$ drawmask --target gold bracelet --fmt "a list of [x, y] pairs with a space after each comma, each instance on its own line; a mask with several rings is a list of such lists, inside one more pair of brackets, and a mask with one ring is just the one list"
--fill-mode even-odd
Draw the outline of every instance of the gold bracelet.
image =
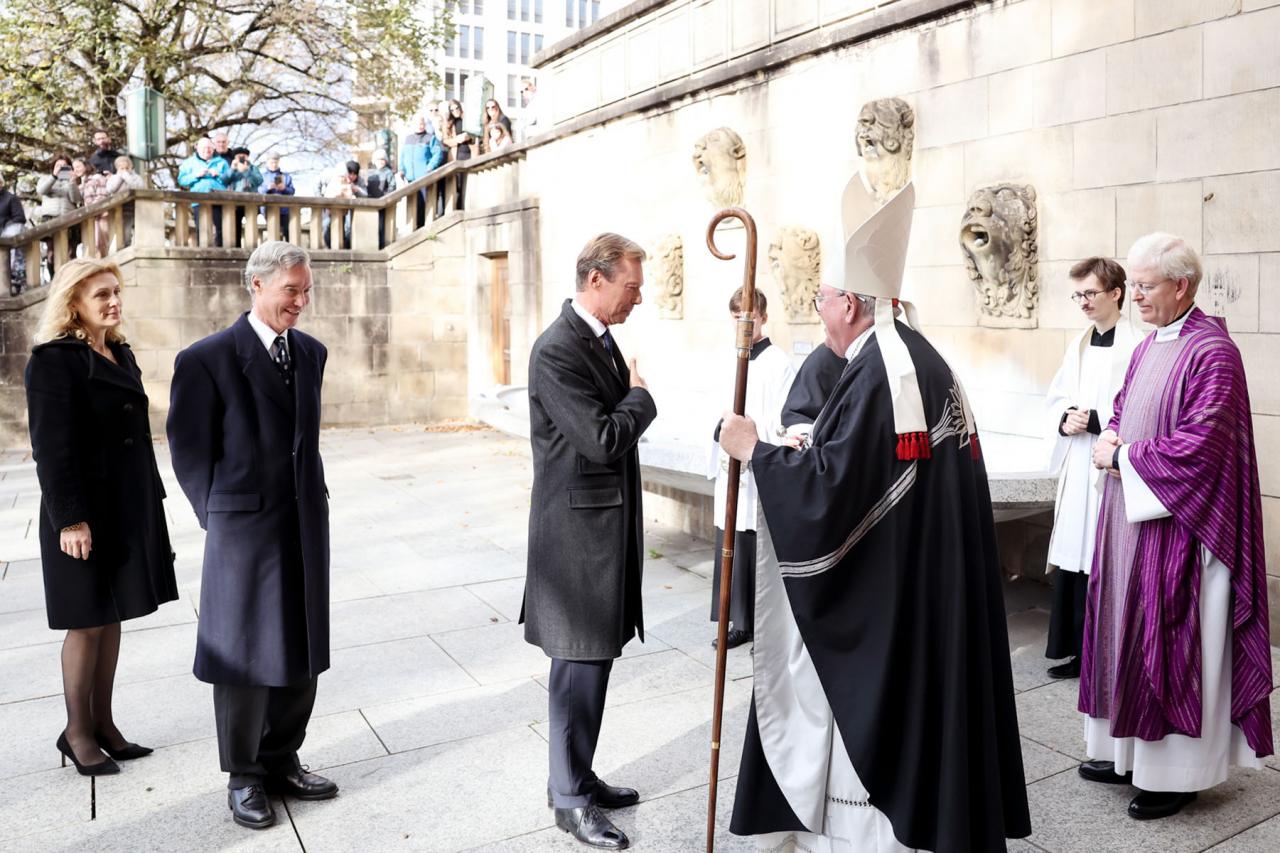
[[79, 529], [84, 526], [84, 522], [77, 522], [73, 524], [65, 527], [61, 529], [62, 533], [74, 531]]

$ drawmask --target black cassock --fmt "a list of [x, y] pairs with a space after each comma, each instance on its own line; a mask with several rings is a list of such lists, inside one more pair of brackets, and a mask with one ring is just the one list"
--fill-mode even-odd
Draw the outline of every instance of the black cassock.
[[[874, 806], [887, 816], [900, 844], [935, 851], [1004, 851], [1006, 838], [1027, 837], [1030, 829], [990, 495], [976, 436], [970, 434], [963, 395], [947, 364], [923, 337], [901, 324], [897, 326], [915, 364], [931, 439], [931, 458], [900, 461], [888, 378], [874, 333], [849, 365], [817, 421], [808, 451], [758, 443], [751, 462], [791, 610], [853, 765]], [[731, 830], [740, 835], [785, 831], [823, 832], [823, 826], [803, 827], [773, 776], [763, 750], [753, 701], [744, 747]]]
[[812, 424], [830, 396], [841, 376], [847, 363], [843, 357], [836, 354], [827, 346], [819, 345], [806, 358], [797, 373], [782, 410], [781, 421], [782, 426], [788, 428], [798, 424]]

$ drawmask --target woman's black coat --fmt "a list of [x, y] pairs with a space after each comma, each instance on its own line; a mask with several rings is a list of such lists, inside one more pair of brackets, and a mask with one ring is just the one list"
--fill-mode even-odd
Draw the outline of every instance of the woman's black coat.
[[[162, 500], [165, 495], [156, 464], [148, 420], [148, 403], [137, 364], [127, 344], [109, 344], [117, 364], [92, 351], [87, 343], [68, 337], [34, 347], [25, 372], [31, 440], [42, 494], [39, 531], [48, 619], [52, 630], [96, 627], [150, 614], [162, 603], [179, 598]], [[73, 558], [60, 550], [60, 530], [78, 522], [88, 523], [93, 538], [88, 560]]]

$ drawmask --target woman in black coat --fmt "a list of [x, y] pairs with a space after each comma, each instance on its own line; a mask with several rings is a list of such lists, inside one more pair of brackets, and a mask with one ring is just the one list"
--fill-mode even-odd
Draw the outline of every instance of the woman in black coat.
[[65, 263], [51, 283], [45, 311], [25, 373], [31, 441], [41, 490], [40, 541], [49, 628], [68, 631], [61, 651], [67, 725], [56, 746], [85, 776], [119, 772], [115, 761], [140, 757], [152, 751], [127, 741], [113, 722], [111, 702], [123, 620], [144, 616], [178, 595], [163, 505], [164, 493], [155, 460], [148, 420], [148, 402], [136, 362], [119, 329], [122, 314], [120, 269], [113, 262], [87, 259]]

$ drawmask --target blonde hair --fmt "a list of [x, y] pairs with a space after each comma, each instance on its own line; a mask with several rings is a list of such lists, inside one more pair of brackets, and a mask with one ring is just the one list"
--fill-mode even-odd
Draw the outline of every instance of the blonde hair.
[[[111, 273], [123, 287], [123, 278], [119, 265], [109, 260], [84, 258], [69, 261], [59, 268], [50, 285], [43, 315], [34, 337], [36, 343], [42, 343], [66, 337], [73, 337], [84, 342], [89, 337], [73, 307], [81, 285], [87, 280], [101, 273]], [[106, 340], [122, 344], [126, 338], [118, 326], [107, 330]]]

